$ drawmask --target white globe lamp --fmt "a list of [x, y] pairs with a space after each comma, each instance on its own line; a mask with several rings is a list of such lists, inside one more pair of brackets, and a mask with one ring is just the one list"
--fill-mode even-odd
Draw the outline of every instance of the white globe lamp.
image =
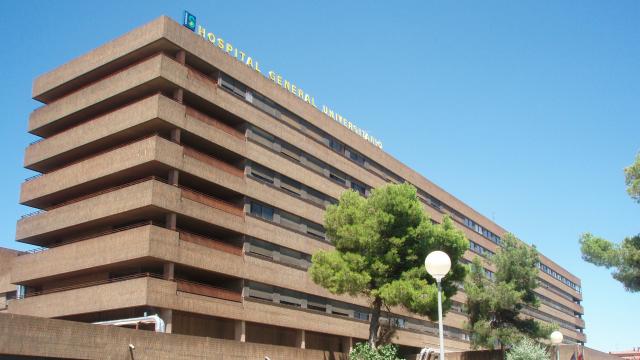
[[558, 331], [555, 331], [551, 333], [550, 338], [552, 344], [554, 345], [558, 345], [562, 343], [563, 339], [563, 335], [562, 333]]
[[441, 251], [436, 251], [429, 253], [425, 260], [425, 267], [428, 273], [433, 277], [439, 282], [449, 271], [451, 267], [451, 261], [448, 255]]
[[438, 288], [438, 304], [439, 326], [439, 333], [440, 347], [439, 360], [445, 360], [443, 329], [442, 310], [441, 289], [441, 279], [447, 274], [451, 268], [451, 261], [449, 256], [445, 253], [441, 251], [436, 251], [429, 253], [425, 260], [425, 267], [427, 272], [436, 280]]
[[550, 334], [550, 340], [552, 344], [556, 347], [556, 360], [559, 360], [559, 345], [562, 343], [563, 339], [563, 334], [559, 331], [555, 331]]

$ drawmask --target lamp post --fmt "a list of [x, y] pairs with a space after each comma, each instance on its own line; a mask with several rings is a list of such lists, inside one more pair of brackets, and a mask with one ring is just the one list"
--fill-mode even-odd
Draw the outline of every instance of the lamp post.
[[444, 348], [443, 329], [442, 311], [441, 288], [441, 280], [449, 271], [451, 267], [451, 262], [449, 256], [445, 253], [441, 251], [436, 251], [429, 253], [425, 260], [425, 267], [427, 272], [436, 280], [438, 288], [438, 305], [439, 327], [439, 333], [440, 353], [439, 360], [445, 360]]
[[551, 343], [555, 346], [556, 350], [556, 355], [555, 360], [559, 360], [559, 345], [562, 343], [563, 339], [563, 335], [561, 332], [556, 330], [550, 334], [550, 339]]

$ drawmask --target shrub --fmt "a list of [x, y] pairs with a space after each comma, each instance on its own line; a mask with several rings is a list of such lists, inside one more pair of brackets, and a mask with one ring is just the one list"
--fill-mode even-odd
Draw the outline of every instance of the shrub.
[[395, 345], [389, 344], [381, 346], [373, 350], [366, 342], [356, 343], [349, 355], [349, 360], [404, 360], [397, 357], [397, 348]]
[[550, 360], [550, 356], [547, 352], [545, 347], [528, 338], [524, 338], [520, 341], [509, 350], [506, 355], [506, 360]]

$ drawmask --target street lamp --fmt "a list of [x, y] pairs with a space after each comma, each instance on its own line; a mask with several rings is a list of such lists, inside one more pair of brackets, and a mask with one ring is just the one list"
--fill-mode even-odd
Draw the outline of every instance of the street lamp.
[[425, 260], [425, 267], [428, 273], [436, 280], [438, 288], [438, 305], [439, 327], [440, 354], [439, 359], [444, 360], [445, 358], [444, 349], [443, 328], [442, 311], [441, 288], [441, 280], [449, 271], [451, 267], [451, 262], [449, 256], [445, 253], [441, 251], [436, 251], [429, 253]]
[[550, 334], [550, 340], [552, 344], [556, 347], [556, 360], [559, 360], [559, 345], [562, 343], [563, 339], [563, 334], [559, 331], [556, 330]]

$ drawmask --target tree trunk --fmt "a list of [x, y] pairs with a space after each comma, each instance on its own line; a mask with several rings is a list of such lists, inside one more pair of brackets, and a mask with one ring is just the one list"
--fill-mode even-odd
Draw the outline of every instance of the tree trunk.
[[377, 335], [379, 330], [380, 324], [379, 320], [380, 318], [382, 303], [382, 298], [376, 297], [373, 302], [372, 307], [373, 307], [372, 311], [370, 324], [369, 329], [369, 337], [368, 341], [369, 345], [372, 349], [376, 347]]

